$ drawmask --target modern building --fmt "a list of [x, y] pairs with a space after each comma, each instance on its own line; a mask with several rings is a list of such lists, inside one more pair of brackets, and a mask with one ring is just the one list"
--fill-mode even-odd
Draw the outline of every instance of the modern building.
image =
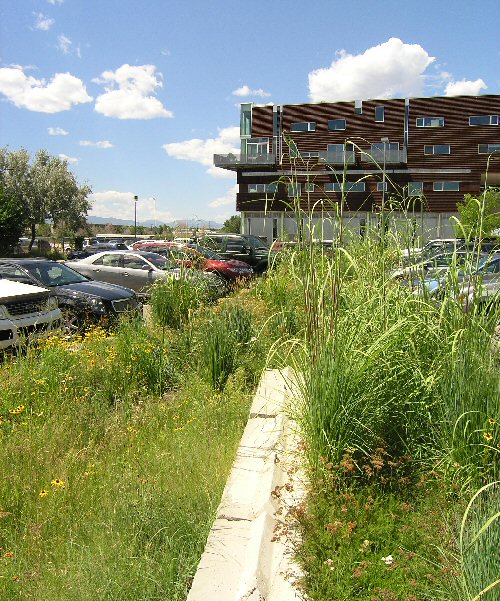
[[285, 238], [294, 239], [306, 220], [308, 228], [314, 223], [314, 237], [333, 238], [341, 211], [349, 229], [363, 234], [366, 227], [381, 224], [381, 215], [395, 226], [407, 227], [409, 222], [415, 234], [436, 237], [453, 237], [457, 204], [466, 194], [479, 195], [485, 185], [500, 185], [500, 95], [477, 96], [435, 97], [289, 105], [269, 105], [241, 104], [241, 154], [214, 155], [215, 166], [237, 172], [238, 190], [235, 209], [241, 212], [243, 232], [267, 237], [268, 241]]

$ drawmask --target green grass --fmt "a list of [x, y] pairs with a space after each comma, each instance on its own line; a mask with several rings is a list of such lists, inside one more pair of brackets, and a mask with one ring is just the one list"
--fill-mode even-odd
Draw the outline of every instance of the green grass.
[[0, 599], [117, 600], [184, 600], [216, 511], [248, 413], [252, 390], [262, 363], [250, 361], [255, 350], [244, 332], [252, 328], [250, 315], [243, 316], [241, 308], [231, 310], [228, 298], [226, 313], [233, 311], [246, 345], [238, 347], [240, 363], [226, 373], [224, 383], [215, 390], [205, 376], [202, 341], [196, 333], [203, 330], [205, 338], [212, 336], [204, 324], [210, 322], [213, 309], [200, 307], [179, 331], [147, 328], [138, 321], [123, 322], [113, 337], [94, 329], [82, 340], [51, 339], [42, 347], [1, 366], [0, 427]]

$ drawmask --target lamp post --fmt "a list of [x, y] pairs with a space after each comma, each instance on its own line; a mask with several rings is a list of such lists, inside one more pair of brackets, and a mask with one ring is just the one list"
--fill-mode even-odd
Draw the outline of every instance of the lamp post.
[[134, 195], [134, 242], [138, 241], [137, 240], [137, 208], [138, 196], [136, 195]]

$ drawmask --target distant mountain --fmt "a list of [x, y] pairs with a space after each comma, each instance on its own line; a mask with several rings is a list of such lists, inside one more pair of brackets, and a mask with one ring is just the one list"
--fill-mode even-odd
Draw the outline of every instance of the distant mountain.
[[[200, 228], [219, 229], [224, 225], [214, 221], [200, 220], [187, 219], [185, 220], [178, 220], [165, 224], [172, 227]], [[109, 224], [127, 226], [133, 226], [135, 221], [110, 217], [106, 218], [95, 216], [87, 216], [87, 223], [92, 224], [99, 224], [104, 225]], [[154, 224], [154, 220], [148, 220], [146, 221], [138, 221], [136, 226], [141, 226], [150, 227]], [[155, 225], [162, 225], [166, 222], [157, 221]]]

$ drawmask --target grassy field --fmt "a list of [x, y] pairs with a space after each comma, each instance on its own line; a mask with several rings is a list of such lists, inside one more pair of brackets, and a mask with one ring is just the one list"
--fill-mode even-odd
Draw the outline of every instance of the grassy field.
[[[20, 599], [95, 600], [184, 600], [205, 543], [247, 417], [251, 393], [263, 367], [266, 354], [265, 337], [253, 337], [258, 324], [248, 310], [230, 299], [208, 306], [173, 282], [155, 291], [153, 310], [156, 320], [152, 328], [138, 320], [124, 321], [111, 336], [99, 329], [90, 330], [82, 339], [68, 340], [56, 336], [12, 362], [1, 364], [0, 425], [0, 600]], [[222, 365], [213, 360], [222, 355], [226, 359]], [[170, 306], [165, 298], [177, 295]]]

